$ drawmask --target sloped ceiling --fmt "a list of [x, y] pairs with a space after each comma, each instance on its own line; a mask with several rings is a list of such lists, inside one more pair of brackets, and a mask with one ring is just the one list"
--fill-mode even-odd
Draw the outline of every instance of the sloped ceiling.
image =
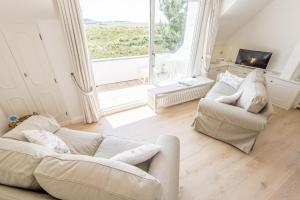
[[237, 31], [266, 6], [268, 3], [272, 1], [273, 0], [224, 0], [221, 15], [218, 34], [216, 42], [217, 44], [221, 44], [226, 43], [227, 40]]

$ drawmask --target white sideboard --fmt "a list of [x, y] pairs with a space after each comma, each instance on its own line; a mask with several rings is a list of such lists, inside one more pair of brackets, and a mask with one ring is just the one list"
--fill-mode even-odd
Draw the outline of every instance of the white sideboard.
[[[285, 109], [289, 109], [299, 107], [300, 101], [300, 82], [282, 79], [277, 75], [275, 75], [271, 72], [266, 72], [265, 74], [268, 90], [272, 103], [277, 106]], [[252, 71], [254, 68], [243, 66], [237, 65], [233, 63], [228, 63], [224, 62], [219, 64], [212, 64], [210, 69], [208, 73], [208, 77], [215, 80], [219, 73], [225, 72], [226, 70], [241, 77], [246, 77], [248, 73]]]
[[300, 86], [300, 82], [292, 81], [283, 79], [274, 75], [266, 74], [266, 78], [268, 90], [272, 103], [282, 108], [287, 109], [295, 108], [299, 106], [299, 98]]

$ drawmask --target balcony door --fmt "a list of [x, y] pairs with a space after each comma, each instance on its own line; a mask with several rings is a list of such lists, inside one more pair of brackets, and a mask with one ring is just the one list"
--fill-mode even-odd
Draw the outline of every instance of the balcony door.
[[184, 0], [80, 0], [90, 55], [92, 62], [94, 77], [99, 97], [101, 111], [119, 111], [123, 109], [127, 109], [131, 106], [146, 104], [147, 100], [147, 89], [154, 84], [158, 84], [183, 78], [189, 75], [189, 60], [194, 26], [196, 19], [197, 1]]
[[111, 113], [146, 103], [149, 77], [149, 38], [150, 22], [149, 18], [150, 14], [150, 0], [80, 0], [89, 50], [93, 69], [94, 77], [98, 92], [100, 107], [102, 113]]
[[150, 56], [149, 54], [150, 72], [151, 83], [155, 85], [159, 85], [170, 82], [176, 81], [191, 76], [190, 61], [193, 41], [198, 9], [199, 5], [199, 1], [195, 0], [151, 0], [150, 25]]

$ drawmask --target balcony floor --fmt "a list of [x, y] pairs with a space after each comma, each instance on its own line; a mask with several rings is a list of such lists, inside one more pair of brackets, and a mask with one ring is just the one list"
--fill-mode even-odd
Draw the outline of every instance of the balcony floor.
[[127, 105], [133, 103], [140, 102], [147, 99], [147, 90], [149, 86], [141, 81], [142, 80], [135, 80], [125, 81], [116, 83], [108, 84], [101, 85], [97, 86], [97, 89], [100, 105], [101, 110], [109, 110], [123, 105]]

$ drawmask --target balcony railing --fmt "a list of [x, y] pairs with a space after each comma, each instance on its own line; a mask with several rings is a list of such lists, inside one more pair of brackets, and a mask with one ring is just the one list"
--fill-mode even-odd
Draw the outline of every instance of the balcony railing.
[[102, 59], [93, 60], [92, 63], [94, 76], [96, 85], [108, 84], [127, 81], [146, 78], [144, 77], [147, 76], [149, 59], [147, 55], [142, 56], [120, 57], [116, 58]]

